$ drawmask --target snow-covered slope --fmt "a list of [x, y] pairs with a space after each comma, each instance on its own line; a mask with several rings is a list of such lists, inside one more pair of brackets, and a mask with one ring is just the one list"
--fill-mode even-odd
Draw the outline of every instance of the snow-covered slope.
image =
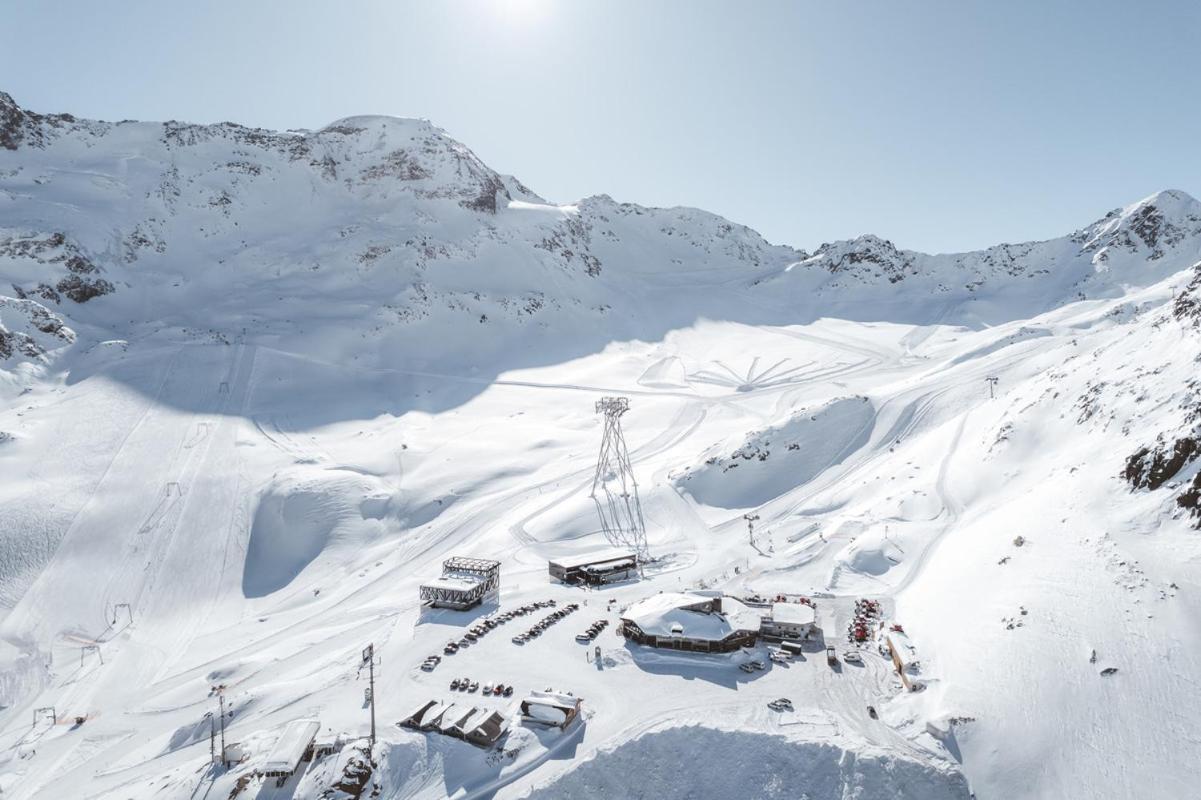
[[[870, 235], [801, 252], [698, 209], [652, 209], [599, 197], [552, 205], [425, 121], [356, 116], [315, 131], [270, 132], [234, 125], [88, 121], [28, 112], [0, 93], [0, 789], [5, 797], [226, 797], [324, 797], [368, 758], [349, 746], [282, 787], [252, 776], [288, 720], [319, 717], [324, 733], [366, 734], [359, 652], [372, 641], [381, 657], [374, 772], [381, 797], [717, 796], [737, 785], [749, 797], [965, 797], [1066, 797], [1189, 796], [1198, 759], [1201, 583], [1201, 384], [1201, 204], [1179, 191], [1159, 192], [1060, 239], [943, 256], [912, 253]], [[572, 640], [577, 627], [658, 590], [705, 586], [742, 594], [813, 594], [827, 641], [842, 640], [857, 597], [873, 597], [911, 634], [926, 690], [909, 694], [876, 650], [834, 672], [819, 655], [746, 677], [729, 657], [655, 654], [604, 633], [598, 662]], [[605, 546], [589, 494], [600, 433], [592, 402], [606, 393], [630, 397], [625, 425], [656, 561], [644, 579], [587, 594], [547, 582], [545, 559]], [[517, 728], [499, 753], [394, 725], [461, 675], [535, 690], [553, 685], [585, 697], [583, 721], [561, 736]], [[516, 621], [425, 674], [416, 666], [479, 616], [420, 610], [416, 587], [453, 554], [502, 559], [501, 609], [546, 598], [590, 604], [525, 647], [509, 643]], [[208, 768], [209, 719], [219, 684], [232, 711], [226, 736], [245, 745], [248, 761], [230, 770]], [[767, 711], [767, 699], [791, 698], [792, 715]]]

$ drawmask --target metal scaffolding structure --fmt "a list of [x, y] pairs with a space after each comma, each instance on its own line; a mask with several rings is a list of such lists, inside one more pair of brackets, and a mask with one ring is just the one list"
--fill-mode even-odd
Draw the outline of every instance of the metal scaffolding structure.
[[627, 397], [604, 397], [595, 403], [596, 413], [604, 415], [604, 430], [591, 495], [596, 504], [603, 532], [611, 545], [632, 549], [637, 555], [640, 564], [649, 558], [643, 514], [627, 447], [619, 418], [630, 409]]
[[499, 594], [500, 582], [500, 561], [460, 557], [450, 557], [443, 562], [443, 571], [440, 577], [422, 584], [419, 588], [420, 601], [426, 605], [464, 610], [480, 603]]

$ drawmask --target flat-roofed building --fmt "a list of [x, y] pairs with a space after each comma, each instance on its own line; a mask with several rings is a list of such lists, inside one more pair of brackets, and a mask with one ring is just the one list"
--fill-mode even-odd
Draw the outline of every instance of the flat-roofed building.
[[625, 580], [638, 575], [638, 557], [634, 550], [612, 548], [556, 558], [548, 561], [548, 573], [553, 579], [568, 583], [578, 583], [597, 585]]
[[304, 759], [320, 728], [319, 721], [310, 719], [290, 721], [284, 728], [259, 772], [267, 777], [286, 778], [294, 774]]
[[816, 609], [810, 604], [804, 603], [777, 602], [772, 604], [769, 611], [761, 620], [760, 633], [765, 639], [780, 640], [801, 640], [809, 638], [815, 634], [817, 629]]

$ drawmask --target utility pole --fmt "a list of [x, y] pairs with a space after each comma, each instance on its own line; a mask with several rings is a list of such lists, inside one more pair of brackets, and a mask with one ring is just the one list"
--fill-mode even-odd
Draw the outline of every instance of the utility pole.
[[997, 376], [988, 376], [985, 380], [989, 383], [990, 395], [990, 399], [995, 399], [995, 387], [999, 379]]
[[362, 652], [362, 660], [360, 668], [364, 665], [368, 666], [369, 673], [370, 723], [370, 743], [373, 748], [376, 741], [375, 693], [374, 688], [374, 666], [375, 662], [374, 651], [374, 646], [371, 642]]
[[760, 519], [759, 514], [744, 514], [743, 517], [747, 522], [749, 542], [753, 547], [754, 543], [754, 522]]
[[223, 693], [219, 692], [220, 718], [220, 734], [221, 756], [222, 754], [221, 762], [224, 767], [228, 768], [226, 756], [225, 731], [225, 719], [224, 698]]
[[216, 727], [211, 710], [210, 712], [206, 712], [205, 717], [209, 719], [210, 723], [210, 764], [216, 764], [215, 747]]

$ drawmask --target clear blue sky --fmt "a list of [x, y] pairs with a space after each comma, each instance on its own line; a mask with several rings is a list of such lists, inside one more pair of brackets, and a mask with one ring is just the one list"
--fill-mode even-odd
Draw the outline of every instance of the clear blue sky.
[[496, 169], [515, 174], [543, 196], [565, 202], [597, 192], [643, 204], [699, 206], [752, 226], [770, 239], [810, 249], [825, 241], [872, 231], [908, 248], [948, 251], [1064, 234], [1114, 208], [1166, 187], [1201, 195], [1201, 4], [1193, 0], [1077, 0], [829, 0], [825, 2], [705, 2], [701, 0], [380, 0], [376, 2], [174, 2], [6, 0], [0, 24], [0, 87], [29, 109], [91, 117], [233, 121], [272, 128], [319, 127], [339, 117], [369, 112], [429, 118], [469, 146]]

